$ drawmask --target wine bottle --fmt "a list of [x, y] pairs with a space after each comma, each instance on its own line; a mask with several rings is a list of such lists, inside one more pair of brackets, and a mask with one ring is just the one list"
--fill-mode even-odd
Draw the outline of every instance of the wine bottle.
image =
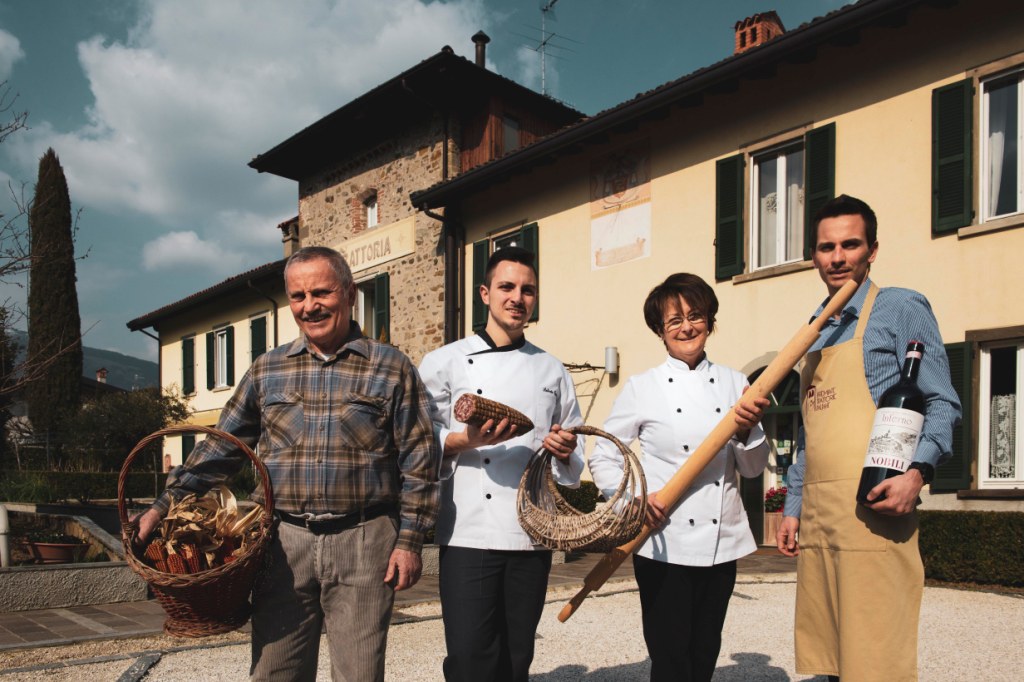
[[923, 393], [917, 385], [917, 377], [924, 351], [924, 344], [917, 341], [909, 341], [900, 379], [881, 396], [875, 416], [856, 497], [858, 503], [870, 505], [885, 498], [884, 494], [869, 503], [867, 495], [873, 488], [886, 479], [904, 473], [913, 460], [924, 421], [925, 403]]

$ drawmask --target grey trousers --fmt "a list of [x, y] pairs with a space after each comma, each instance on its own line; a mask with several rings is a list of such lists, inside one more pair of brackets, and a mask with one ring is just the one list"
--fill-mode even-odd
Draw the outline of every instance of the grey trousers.
[[330, 654], [332, 678], [335, 682], [383, 681], [386, 644], [395, 591], [383, 581], [389, 558], [397, 538], [397, 519], [381, 516], [335, 534], [315, 535], [304, 528], [279, 522], [276, 537], [269, 548], [271, 565], [253, 599], [251, 680], [264, 681], [315, 680], [321, 634], [325, 623]]

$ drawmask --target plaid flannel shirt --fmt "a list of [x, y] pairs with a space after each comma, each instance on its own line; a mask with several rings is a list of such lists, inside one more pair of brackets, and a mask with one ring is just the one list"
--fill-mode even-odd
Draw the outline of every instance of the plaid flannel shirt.
[[[217, 426], [257, 450], [272, 482], [276, 508], [295, 514], [351, 513], [371, 505], [392, 503], [400, 509], [400, 526], [397, 548], [419, 551], [426, 533], [436, 522], [439, 500], [438, 476], [440, 456], [429, 414], [429, 397], [413, 364], [396, 348], [365, 338], [353, 322], [352, 332], [335, 355], [323, 359], [307, 347], [304, 337], [258, 357], [223, 410]], [[185, 463], [169, 475], [167, 489], [152, 506], [165, 515], [173, 495], [177, 500], [190, 492], [203, 493], [238, 471], [249, 459], [236, 447], [215, 437], [199, 442]], [[262, 484], [253, 497], [263, 504]]]

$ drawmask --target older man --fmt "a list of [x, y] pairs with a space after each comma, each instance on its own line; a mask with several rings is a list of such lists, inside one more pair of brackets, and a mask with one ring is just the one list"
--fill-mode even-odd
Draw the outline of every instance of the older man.
[[[292, 255], [285, 267], [286, 290], [301, 337], [258, 357], [225, 407], [217, 427], [257, 447], [269, 473], [280, 521], [271, 549], [270, 570], [254, 598], [251, 676], [254, 680], [315, 679], [321, 631], [326, 622], [333, 680], [383, 680], [385, 647], [395, 590], [410, 588], [421, 576], [420, 550], [426, 531], [434, 525], [439, 503], [438, 472], [440, 457], [429, 413], [429, 397], [412, 363], [394, 347], [366, 338], [349, 316], [355, 290], [350, 269], [341, 254], [324, 247], [306, 247]], [[167, 490], [140, 519], [140, 536], [145, 539], [166, 512], [171, 498], [205, 491], [239, 469], [246, 458], [231, 445], [212, 438], [199, 444], [182, 467], [169, 479]]]

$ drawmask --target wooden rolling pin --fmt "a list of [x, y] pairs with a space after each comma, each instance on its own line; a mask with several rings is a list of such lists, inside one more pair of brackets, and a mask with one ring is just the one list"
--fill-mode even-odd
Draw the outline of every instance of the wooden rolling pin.
[[[751, 400], [768, 396], [777, 385], [795, 366], [815, 342], [827, 320], [841, 311], [853, 296], [858, 288], [857, 282], [850, 280], [829, 301], [821, 315], [802, 328], [779, 352], [745, 394]], [[671, 510], [679, 501], [697, 476], [739, 430], [735, 420], [735, 411], [732, 407], [685, 463], [656, 495], [658, 500]], [[646, 524], [639, 536], [632, 541], [616, 548], [604, 556], [591, 570], [584, 580], [583, 586], [558, 614], [559, 622], [565, 622], [578, 608], [589, 593], [600, 588], [628, 556], [643, 544], [652, 531]]]

